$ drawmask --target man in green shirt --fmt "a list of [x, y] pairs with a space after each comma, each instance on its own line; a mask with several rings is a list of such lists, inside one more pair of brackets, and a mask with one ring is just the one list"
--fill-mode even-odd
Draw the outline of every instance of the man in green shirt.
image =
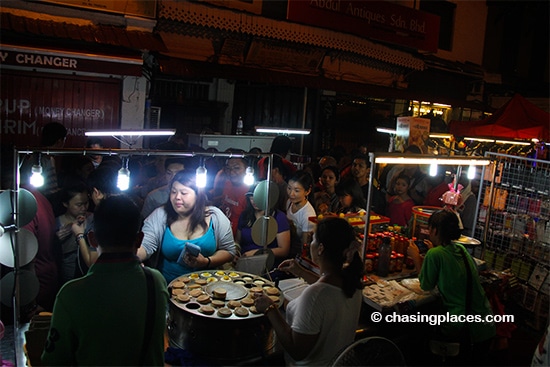
[[95, 236], [97, 240], [99, 257], [85, 276], [66, 283], [59, 292], [55, 302], [49, 335], [41, 360], [47, 365], [108, 365], [113, 366], [131, 365], [164, 366], [164, 337], [166, 308], [169, 295], [164, 277], [154, 269], [144, 269], [135, 254], [143, 236], [140, 231], [141, 221], [139, 209], [127, 196], [115, 195], [106, 198], [97, 207], [95, 213]]

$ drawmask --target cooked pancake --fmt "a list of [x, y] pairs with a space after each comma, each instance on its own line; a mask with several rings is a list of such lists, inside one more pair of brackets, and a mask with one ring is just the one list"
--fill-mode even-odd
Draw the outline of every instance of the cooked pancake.
[[221, 308], [217, 311], [217, 315], [221, 317], [230, 317], [232, 315], [232, 311], [228, 308], [227, 308], [223, 307], [225, 308]]
[[189, 292], [189, 295], [193, 297], [198, 297], [203, 294], [203, 291], [200, 289], [194, 289]]
[[249, 309], [251, 313], [255, 314], [259, 314], [261, 313], [257, 310], [256, 306], [251, 306]]
[[221, 300], [218, 300], [214, 299], [213, 301], [212, 299], [211, 305], [214, 307], [218, 308], [223, 307], [225, 306], [225, 302]]
[[186, 303], [190, 301], [190, 296], [187, 294], [180, 294], [176, 296], [176, 300], [179, 302]]
[[201, 285], [197, 284], [192, 284], [188, 286], [188, 289], [192, 290], [193, 289], [201, 289], [202, 287]]
[[176, 289], [172, 289], [172, 295], [176, 296], [180, 294], [184, 294], [185, 292], [185, 290], [180, 288]]
[[206, 284], [207, 282], [207, 280], [205, 279], [196, 279], [195, 282], [195, 284], [202, 286]]
[[233, 308], [233, 309], [241, 306], [241, 303], [238, 301], [232, 300], [228, 302], [228, 307]]
[[252, 298], [246, 297], [241, 300], [241, 304], [244, 306], [250, 307], [250, 306], [254, 305], [254, 300]]
[[185, 276], [180, 278], [179, 277], [179, 281], [180, 281], [184, 283], [189, 283], [191, 279], [189, 277]]
[[203, 313], [208, 315], [212, 315], [215, 311], [216, 310], [212, 307], [208, 305], [204, 305], [200, 307], [199, 311]]
[[209, 296], [205, 294], [203, 294], [197, 297], [197, 302], [202, 304], [206, 304], [210, 303], [211, 300]]
[[267, 295], [274, 296], [278, 296], [280, 292], [279, 291], [276, 287], [267, 287], [263, 289], [266, 291]]
[[272, 301], [273, 300], [274, 303], [278, 304], [280, 299], [278, 296], [274, 296], [270, 295], [269, 297]]
[[239, 307], [234, 310], [235, 315], [236, 315], [240, 317], [247, 317], [249, 314], [249, 312], [247, 308], [243, 307]]
[[181, 281], [176, 281], [172, 283], [172, 288], [177, 289], [183, 288], [185, 287], [185, 283]]
[[220, 288], [216, 288], [212, 291], [214, 299], [219, 299], [223, 300], [225, 299], [227, 294], [227, 290], [224, 288], [218, 287]]

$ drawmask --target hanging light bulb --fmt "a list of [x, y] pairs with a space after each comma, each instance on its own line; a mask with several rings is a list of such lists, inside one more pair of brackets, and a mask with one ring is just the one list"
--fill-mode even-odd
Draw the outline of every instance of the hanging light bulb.
[[438, 169], [438, 165], [435, 163], [431, 163], [429, 169], [429, 174], [431, 177], [435, 177], [437, 174]]
[[207, 181], [207, 170], [203, 164], [196, 169], [196, 185], [198, 188], [202, 188], [206, 187]]
[[253, 185], [255, 181], [254, 176], [254, 170], [250, 165], [248, 168], [247, 166], [246, 172], [244, 178], [244, 184], [248, 185], [249, 186]]
[[470, 165], [468, 169], [467, 176], [467, 178], [471, 180], [475, 178], [476, 172], [476, 166], [472, 165]]
[[30, 178], [30, 184], [35, 187], [40, 187], [44, 185], [44, 178], [42, 175], [43, 170], [40, 164], [36, 165], [33, 165], [31, 170], [32, 174]]
[[126, 166], [124, 163], [124, 157], [123, 160], [122, 167], [118, 172], [117, 187], [122, 191], [124, 191], [128, 189], [130, 185], [130, 172], [128, 168], [127, 169], [128, 165], [129, 158], [127, 158], [126, 162]]

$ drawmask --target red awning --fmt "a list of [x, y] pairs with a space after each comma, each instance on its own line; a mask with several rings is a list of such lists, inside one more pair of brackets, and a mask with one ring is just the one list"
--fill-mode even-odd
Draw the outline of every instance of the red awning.
[[481, 137], [505, 138], [514, 139], [528, 139], [537, 138], [546, 141], [550, 141], [550, 114], [534, 105], [517, 93], [511, 100], [489, 117], [480, 121], [451, 121], [449, 127], [449, 132], [456, 136]]

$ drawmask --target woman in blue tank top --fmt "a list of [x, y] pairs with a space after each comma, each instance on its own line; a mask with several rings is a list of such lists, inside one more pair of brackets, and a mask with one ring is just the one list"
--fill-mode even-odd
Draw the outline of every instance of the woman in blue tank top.
[[[149, 259], [149, 265], [158, 268], [169, 283], [180, 275], [198, 270], [216, 268], [225, 263], [232, 261], [236, 251], [230, 222], [218, 208], [206, 206], [207, 199], [204, 191], [196, 187], [194, 172], [186, 171], [180, 171], [173, 179], [170, 186], [170, 194], [168, 202], [151, 213], [145, 220], [143, 227], [144, 238], [141, 246], [138, 250], [138, 256], [143, 260]], [[200, 248], [200, 252], [195, 256], [187, 250], [187, 244], [192, 244]]]

